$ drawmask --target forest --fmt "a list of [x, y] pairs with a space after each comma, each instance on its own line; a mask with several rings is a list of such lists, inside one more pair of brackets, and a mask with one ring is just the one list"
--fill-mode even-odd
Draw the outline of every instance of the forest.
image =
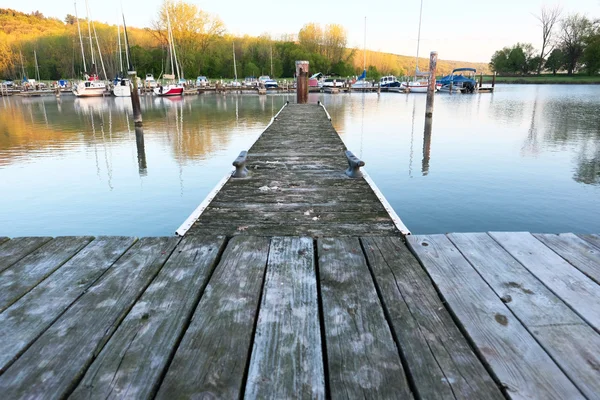
[[[228, 34], [225, 25], [218, 16], [209, 14], [193, 4], [182, 1], [165, 0], [148, 28], [127, 27], [132, 63], [139, 76], [152, 72], [156, 77], [170, 72], [167, 35], [167, 8], [169, 13], [177, 55], [184, 77], [190, 79], [203, 75], [213, 78], [232, 78], [234, 74], [233, 51], [235, 55], [238, 77], [268, 75], [278, 78], [291, 78], [295, 75], [295, 60], [309, 60], [311, 73], [320, 72], [332, 75], [349, 76], [360, 74], [363, 68], [363, 50], [347, 47], [347, 31], [342, 25], [307, 23], [296, 33], [274, 38], [266, 34], [256, 37], [247, 35], [238, 37]], [[37, 11], [26, 13], [9, 9], [0, 9], [0, 79], [20, 79], [24, 76], [35, 77], [35, 55], [38, 61], [39, 73], [42, 80], [52, 80], [81, 77], [85, 71], [90, 71], [91, 47], [93, 47], [99, 76], [110, 79], [120, 72], [119, 59], [118, 21], [112, 25], [83, 18], [80, 9], [77, 17], [69, 13], [63, 20], [46, 17]], [[411, 75], [415, 68], [415, 58], [367, 50], [366, 57], [369, 78], [376, 79], [383, 75]], [[485, 73], [489, 66], [482, 64], [440, 60], [438, 64], [438, 74], [448, 73], [457, 66], [469, 66]], [[429, 58], [419, 58], [420, 68], [425, 70]], [[83, 64], [82, 47], [87, 65]], [[78, 38], [80, 29], [83, 45]], [[126, 43], [121, 35], [121, 46]], [[99, 58], [98, 47], [103, 58]], [[123, 47], [122, 58], [126, 54]]]
[[499, 74], [525, 75], [534, 74], [540, 75], [543, 71], [555, 75], [559, 72], [566, 72], [568, 76], [577, 73], [584, 73], [588, 75], [596, 75], [600, 70], [600, 20], [591, 19], [584, 15], [577, 14], [564, 15], [560, 7], [556, 6], [551, 8], [542, 7], [540, 13], [535, 16], [539, 23], [540, 28], [541, 49], [537, 49], [530, 43], [518, 43], [510, 47], [506, 47], [493, 53], [490, 63], [490, 68]]

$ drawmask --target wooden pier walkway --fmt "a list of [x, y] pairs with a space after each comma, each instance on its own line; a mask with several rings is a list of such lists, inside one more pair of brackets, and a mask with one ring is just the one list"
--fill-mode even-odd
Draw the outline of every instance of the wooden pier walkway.
[[216, 234], [229, 236], [238, 235], [260, 235], [273, 236], [288, 235], [320, 237], [335, 236], [400, 235], [401, 231], [409, 232], [378, 192], [375, 185], [367, 178], [350, 178], [345, 172], [349, 166], [345, 153], [347, 149], [332, 125], [326, 110], [317, 104], [290, 104], [285, 106], [248, 152], [246, 165], [249, 172], [246, 178], [230, 178], [218, 192], [210, 204], [201, 207], [201, 215], [196, 215], [179, 234], [195, 235]]
[[146, 238], [118, 237], [0, 237], [0, 399], [118, 399], [289, 399], [294, 398], [327, 399], [598, 399], [600, 395], [600, 235], [505, 233], [462, 233], [403, 237], [401, 223], [369, 178], [351, 178], [343, 173], [348, 166], [343, 145], [322, 106], [289, 106], [277, 117], [251, 149], [246, 163], [251, 173], [245, 178], [226, 177], [216, 191], [197, 210], [204, 213], [191, 219], [184, 236]]
[[600, 236], [532, 235], [525, 232], [407, 236], [409, 247], [422, 259], [422, 266], [399, 237], [334, 237], [328, 238], [235, 236], [231, 238], [192, 235], [181, 238], [76, 237], [0, 239], [0, 391], [3, 399], [44, 398], [186, 399], [191, 398], [307, 398], [562, 399], [597, 398], [600, 391]]

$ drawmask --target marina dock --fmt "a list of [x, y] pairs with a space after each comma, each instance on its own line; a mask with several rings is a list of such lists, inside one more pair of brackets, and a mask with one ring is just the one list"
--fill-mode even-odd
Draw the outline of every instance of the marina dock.
[[595, 399], [600, 391], [600, 235], [508, 233], [457, 233], [442, 235], [411, 235], [362, 167], [364, 163], [346, 149], [323, 106], [288, 104], [273, 119], [260, 138], [234, 161], [235, 166], [172, 237], [46, 237], [0, 238], [0, 392], [3, 398], [122, 398], [131, 399], [244, 398], [527, 399]]

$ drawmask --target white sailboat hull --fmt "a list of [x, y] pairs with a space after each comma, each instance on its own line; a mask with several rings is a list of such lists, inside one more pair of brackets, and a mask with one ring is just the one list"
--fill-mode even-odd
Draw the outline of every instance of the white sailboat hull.
[[84, 81], [79, 83], [73, 87], [73, 92], [75, 96], [80, 97], [100, 97], [106, 95], [106, 86], [104, 82], [96, 81]]

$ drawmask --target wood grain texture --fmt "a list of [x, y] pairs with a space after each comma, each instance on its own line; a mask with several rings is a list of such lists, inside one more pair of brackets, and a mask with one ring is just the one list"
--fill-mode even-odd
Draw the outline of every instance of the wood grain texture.
[[142, 238], [134, 245], [116, 262], [114, 266], [58, 319], [48, 330], [43, 333], [19, 359], [0, 376], [0, 391], [8, 398], [31, 398], [62, 399], [70, 393], [92, 361], [106, 343], [138, 297], [151, 282], [173, 250], [180, 238]]
[[0, 272], [2, 272], [27, 255], [51, 240], [53, 238], [47, 237], [22, 237], [18, 238], [14, 238], [0, 246]]
[[582, 394], [558, 367], [550, 357], [475, 270], [445, 235], [428, 235], [426, 236], [407, 236], [407, 242], [419, 259], [436, 285], [448, 307], [460, 322], [481, 356], [489, 366], [510, 398], [519, 399], [541, 398], [548, 399], [578, 399], [583, 398]]
[[[216, 195], [207, 209], [190, 229], [187, 234], [207, 234], [273, 236], [308, 236], [313, 237], [373, 235], [401, 235], [369, 184], [363, 178], [353, 179], [344, 174], [348, 166], [344, 153], [347, 149], [321, 107], [317, 105], [303, 105], [291, 104], [283, 109], [277, 121], [267, 128], [249, 151], [247, 165], [250, 172], [247, 178], [230, 179]], [[300, 208], [292, 209], [281, 206], [289, 204], [301, 204]], [[228, 204], [228, 209], [220, 210], [220, 204]], [[316, 208], [327, 203], [327, 208]]]
[[412, 398], [410, 390], [397, 348], [388, 325], [360, 245], [358, 238], [326, 238], [318, 240], [318, 259], [326, 345], [331, 399], [350, 398]]
[[314, 399], [325, 399], [324, 372], [314, 259], [313, 240], [309, 238], [280, 237], [271, 239], [266, 276], [246, 386], [245, 398], [254, 399], [276, 398], [283, 399], [295, 398]]
[[587, 241], [595, 246], [600, 249], [600, 235], [596, 234], [580, 234], [576, 236], [578, 236], [583, 239]]
[[87, 371], [83, 379], [69, 398], [76, 399], [142, 399], [151, 398], [159, 387], [161, 377], [202, 293], [224, 244], [224, 238], [190, 237], [183, 240], [149, 287], [140, 298]]
[[400, 238], [387, 238], [361, 238], [363, 246], [381, 296], [390, 318], [394, 331], [419, 397], [425, 399], [504, 399], [503, 395], [483, 365], [474, 353], [469, 344], [442, 303], [431, 281], [417, 260], [409, 251]]
[[215, 270], [195, 311], [191, 322], [180, 344], [157, 394], [157, 399], [220, 398], [234, 399], [239, 397], [243, 388], [243, 377], [249, 356], [254, 327], [269, 249], [269, 239], [260, 237], [234, 237], [229, 242], [218, 265]]
[[559, 297], [573, 309], [595, 329], [600, 331], [600, 287], [584, 274], [538, 240], [529, 233], [525, 232], [508, 233], [504, 232], [491, 232], [490, 235], [506, 250]]
[[448, 237], [521, 322], [533, 335], [565, 373], [585, 395], [592, 399], [600, 390], [600, 336], [583, 320], [510, 255], [486, 233], [476, 233], [474, 234], [450, 234]]
[[4, 370], [76, 300], [135, 242], [136, 238], [122, 237], [99, 237], [93, 241], [53, 274], [0, 314], [0, 321], [1, 331], [3, 335], [0, 341], [0, 374]]
[[0, 312], [4, 311], [5, 309], [50, 275], [78, 252], [92, 240], [92, 237], [58, 237], [49, 242], [28, 255], [16, 263], [10, 268], [0, 273]]
[[588, 242], [571, 233], [558, 234], [560, 235], [548, 234], [534, 234], [535, 237], [547, 246], [577, 268], [591, 279], [600, 285], [600, 249]]

